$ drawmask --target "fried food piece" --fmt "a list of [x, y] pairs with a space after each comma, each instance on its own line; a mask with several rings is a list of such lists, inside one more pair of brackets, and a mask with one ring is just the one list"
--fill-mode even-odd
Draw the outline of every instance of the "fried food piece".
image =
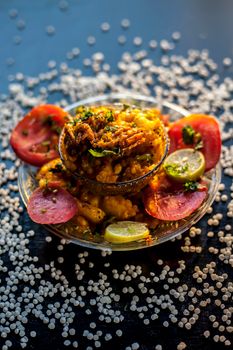
[[111, 163], [109, 163], [104, 166], [103, 166], [101, 170], [96, 177], [96, 180], [100, 182], [107, 183], [113, 183], [117, 181], [118, 176], [115, 174], [113, 169]]
[[78, 213], [79, 216], [82, 216], [90, 222], [96, 224], [102, 222], [105, 216], [105, 212], [103, 210], [88, 203], [82, 202], [81, 201], [77, 199], [77, 203]]
[[93, 131], [90, 126], [86, 123], [78, 123], [76, 126], [74, 131], [75, 135], [75, 140], [76, 144], [78, 144], [86, 140], [90, 141], [90, 143], [93, 143], [95, 139], [95, 135]]
[[53, 159], [55, 160], [50, 161], [41, 167], [36, 176], [36, 178], [39, 182], [39, 187], [43, 188], [47, 186], [52, 183], [52, 184], [56, 184], [56, 185], [65, 189], [69, 186], [68, 185], [67, 181], [63, 178], [63, 172], [66, 172], [65, 168], [62, 163], [60, 158]]
[[135, 216], [136, 215], [138, 211], [138, 207], [132, 203], [129, 199], [125, 199], [123, 196], [119, 195], [115, 196], [104, 196], [102, 206], [107, 215], [116, 217], [117, 219], [124, 220], [128, 219]]
[[80, 190], [80, 194], [79, 198], [81, 202], [85, 202], [90, 204], [95, 207], [99, 207], [100, 205], [100, 203], [101, 197], [90, 192], [84, 191], [82, 187]]
[[140, 147], [147, 145], [152, 141], [152, 133], [136, 127], [134, 128], [125, 125], [117, 126], [117, 129], [111, 133], [105, 133], [100, 137], [96, 138], [96, 140], [93, 144], [93, 147], [97, 148], [108, 149], [120, 149], [121, 156], [126, 156], [131, 154], [135, 150]]
[[76, 111], [75, 117], [67, 122], [60, 138], [59, 148], [64, 162], [66, 166], [69, 170], [77, 175], [101, 182], [109, 183], [124, 182], [136, 178], [145, 174], [151, 170], [161, 159], [164, 152], [165, 142], [164, 129], [159, 116], [159, 111], [154, 109], [141, 109], [133, 107], [97, 106], [88, 107], [80, 106]]
[[77, 214], [71, 221], [74, 226], [78, 225], [76, 226], [78, 226], [84, 230], [89, 228], [89, 222], [82, 216]]

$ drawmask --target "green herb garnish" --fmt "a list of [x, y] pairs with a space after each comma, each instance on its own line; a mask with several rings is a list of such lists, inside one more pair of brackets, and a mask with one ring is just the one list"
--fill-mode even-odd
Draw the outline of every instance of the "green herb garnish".
[[199, 183], [195, 181], [188, 181], [184, 183], [184, 187], [186, 191], [196, 191], [199, 187]]
[[118, 127], [116, 126], [111, 126], [107, 125], [104, 129], [105, 131], [109, 131], [112, 132], [116, 131]]
[[83, 121], [84, 121], [88, 120], [92, 115], [93, 117], [93, 113], [89, 110], [85, 111], [84, 111], [81, 118], [79, 118]]
[[149, 152], [148, 154], [137, 155], [136, 158], [136, 160], [141, 161], [151, 162], [152, 160], [152, 156]]
[[130, 105], [126, 104], [123, 104], [122, 111], [125, 111], [130, 108]]
[[113, 150], [99, 150], [89, 149], [88, 152], [94, 157], [103, 157], [111, 155], [119, 155], [119, 149]]
[[170, 175], [174, 177], [181, 175], [179, 174], [184, 174], [188, 169], [188, 165], [187, 163], [183, 165], [181, 164], [170, 164], [165, 166], [165, 168]]
[[200, 133], [195, 131], [190, 125], [186, 125], [188, 126], [183, 127], [182, 131], [182, 135], [183, 141], [186, 145], [194, 145], [194, 149], [197, 150], [203, 148], [203, 143], [202, 138]]
[[[52, 131], [54, 131], [58, 134], [60, 134], [62, 129], [58, 124], [57, 126], [57, 122], [53, 120], [53, 116], [52, 115], [48, 115], [44, 120], [42, 123], [42, 124], [50, 127]], [[68, 118], [68, 116], [64, 117], [65, 119], [66, 121]], [[72, 121], [71, 122], [72, 124]]]
[[191, 127], [193, 126], [188, 125], [184, 127], [183, 127], [182, 131], [182, 135], [183, 141], [185, 144], [189, 144], [190, 145], [194, 143], [195, 130]]
[[81, 121], [80, 120], [79, 118], [74, 118], [67, 123], [73, 126], [76, 126], [77, 123]]
[[110, 122], [114, 121], [113, 113], [110, 109], [110, 111], [106, 112], [105, 116], [108, 122]]
[[57, 133], [58, 134], [60, 134], [62, 130], [62, 128], [61, 127], [56, 125], [52, 125], [51, 130]]

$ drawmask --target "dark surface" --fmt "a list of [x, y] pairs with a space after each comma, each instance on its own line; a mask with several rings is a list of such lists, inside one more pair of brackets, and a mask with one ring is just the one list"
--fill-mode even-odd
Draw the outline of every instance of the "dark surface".
[[[8, 76], [17, 72], [32, 76], [46, 71], [48, 60], [53, 59], [59, 63], [66, 61], [66, 53], [74, 47], [79, 47], [81, 51], [80, 57], [70, 61], [70, 66], [83, 68], [82, 60], [97, 51], [104, 51], [107, 62], [111, 64], [112, 72], [117, 72], [116, 64], [124, 50], [132, 52], [137, 51], [131, 42], [135, 36], [141, 36], [143, 40], [142, 48], [147, 48], [149, 40], [171, 39], [171, 34], [175, 31], [181, 31], [182, 40], [177, 44], [176, 53], [185, 55], [189, 48], [208, 48], [211, 56], [219, 65], [219, 73], [222, 78], [228, 75], [232, 76], [232, 68], [224, 70], [222, 64], [223, 57], [232, 57], [233, 49], [233, 24], [232, 17], [233, 5], [232, 1], [220, 1], [122, 0], [115, 1], [105, 0], [89, 0], [69, 1], [68, 11], [60, 12], [57, 1], [0, 0], [0, 91], [6, 93], [8, 84]], [[200, 319], [191, 331], [184, 330], [175, 325], [171, 325], [167, 328], [162, 327], [162, 322], [167, 318], [165, 313], [158, 321], [154, 321], [148, 326], [143, 325], [136, 315], [129, 310], [129, 295], [122, 294], [121, 302], [117, 305], [125, 317], [123, 324], [115, 325], [98, 322], [99, 313], [93, 308], [91, 316], [85, 315], [85, 308], [76, 310], [77, 314], [74, 325], [81, 350], [91, 344], [81, 335], [92, 320], [99, 324], [97, 328], [112, 333], [119, 328], [126, 330], [121, 338], [115, 337], [109, 342], [102, 341], [102, 349], [123, 349], [135, 342], [140, 343], [140, 348], [145, 350], [154, 349], [156, 344], [161, 344], [164, 349], [176, 349], [179, 342], [184, 341], [189, 349], [221, 349], [221, 345], [203, 337], [203, 332], [210, 327], [209, 314], [216, 312], [213, 306], [206, 307], [201, 314]], [[168, 243], [161, 246], [128, 253], [116, 253], [104, 259], [98, 251], [90, 251], [90, 260], [95, 263], [94, 270], [89, 269], [87, 264], [85, 277], [80, 284], [85, 286], [90, 278], [96, 278], [99, 271], [105, 271], [104, 263], [111, 262], [111, 267], [108, 271], [115, 268], [122, 269], [125, 264], [141, 265], [145, 276], [149, 271], [159, 272], [161, 268], [156, 265], [157, 258], [161, 258], [173, 268], [177, 265], [178, 260], [185, 259], [187, 267], [183, 282], [192, 285], [193, 266], [198, 265], [202, 266], [211, 260], [208, 254], [208, 237], [203, 234], [195, 239], [195, 244], [203, 246], [203, 254], [185, 254], [180, 252], [180, 242]], [[30, 245], [32, 255], [37, 255], [41, 265], [57, 259], [61, 254], [56, 248], [60, 240], [54, 236], [52, 243], [46, 243], [44, 237], [47, 233], [29, 220], [26, 212], [22, 217], [22, 224], [26, 229], [33, 228], [37, 232]], [[61, 349], [68, 348], [62, 344], [65, 339], [61, 337], [61, 328], [51, 331], [40, 321], [32, 318], [28, 326], [29, 330], [36, 329], [38, 334], [37, 338], [29, 340], [28, 349]], [[78, 287], [73, 268], [79, 253], [85, 249], [74, 245], [68, 245], [62, 253], [65, 259], [62, 269], [72, 285]], [[110, 277], [113, 289], [120, 293], [125, 283]], [[131, 27], [126, 31], [119, 26], [122, 18], [130, 18]], [[121, 34], [127, 35], [127, 43], [124, 48], [117, 43], [117, 37]], [[100, 24], [106, 21], [112, 26], [108, 33], [101, 32]], [[17, 30], [16, 23], [21, 17], [26, 23], [26, 28], [22, 31]], [[85, 39], [90, 35], [96, 36], [96, 44], [90, 48]], [[17, 19], [10, 19], [7, 12], [14, 7], [19, 13]], [[49, 25], [55, 26], [55, 35], [47, 36], [45, 28]], [[14, 45], [13, 38], [19, 34], [22, 39], [21, 45]], [[201, 226], [207, 231], [208, 214], [201, 222]], [[12, 57], [16, 62], [11, 66], [7, 65], [6, 60]], [[13, 339], [14, 349], [20, 348], [17, 338]], [[216, 212], [226, 209], [219, 204], [214, 207]], [[151, 52], [151, 56], [157, 60], [159, 55]], [[155, 291], [159, 294], [163, 291], [161, 286]], [[179, 311], [186, 306], [179, 302]], [[232, 271], [227, 271], [232, 281]], [[138, 280], [134, 286], [137, 291]], [[211, 327], [213, 336], [216, 332]], [[227, 223], [221, 222], [222, 227]], [[49, 273], [45, 278], [50, 279]], [[220, 269], [225, 270], [223, 265]], [[155, 287], [151, 282], [151, 287]]]
[[[144, 41], [143, 47], [148, 48], [148, 41], [155, 38], [158, 42], [162, 39], [171, 39], [171, 34], [175, 31], [181, 31], [182, 39], [177, 48], [177, 53], [185, 54], [189, 48], [208, 48], [211, 56], [220, 66], [220, 73], [222, 73], [222, 59], [227, 56], [232, 57], [233, 43], [232, 34], [233, 30], [232, 15], [232, 4], [231, 0], [215, 1], [208, 0], [190, 1], [181, 0], [177, 1], [129, 0], [110, 1], [106, 0], [70, 1], [68, 11], [60, 11], [58, 5], [59, 1], [54, 0], [33, 2], [26, 0], [12, 0], [10, 1], [0, 1], [0, 65], [1, 91], [7, 91], [7, 75], [19, 72], [29, 75], [36, 75], [40, 72], [44, 72], [49, 59], [53, 59], [58, 62], [65, 61], [66, 53], [74, 47], [79, 47], [81, 51], [80, 57], [70, 64], [76, 67], [82, 67], [82, 59], [90, 56], [93, 52], [103, 50], [107, 60], [112, 66], [112, 70], [116, 72], [116, 64], [125, 48], [117, 44], [117, 38], [121, 33], [127, 36], [127, 50], [136, 51], [131, 40], [136, 36], [141, 36]], [[120, 27], [120, 23], [123, 18], [129, 18], [131, 22], [130, 30], [125, 31]], [[106, 21], [112, 25], [109, 33], [102, 33], [99, 26]], [[91, 47], [87, 45], [86, 38], [93, 34], [96, 38], [96, 45]], [[9, 19], [8, 11], [14, 8], [18, 9], [18, 17], [14, 19]], [[49, 24], [55, 27], [55, 35], [49, 37], [46, 33], [46, 28]], [[26, 23], [25, 29], [21, 31], [17, 29], [17, 21], [22, 18]], [[8, 67], [6, 63], [7, 59], [12, 57], [15, 59], [15, 65]], [[14, 36], [21, 36], [22, 42], [18, 45], [14, 44]]]

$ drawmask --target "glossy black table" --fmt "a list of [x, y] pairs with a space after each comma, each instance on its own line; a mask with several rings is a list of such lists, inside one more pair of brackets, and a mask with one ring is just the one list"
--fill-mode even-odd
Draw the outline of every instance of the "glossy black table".
[[[135, 52], [140, 49], [148, 49], [150, 57], [158, 64], [161, 56], [159, 49], [149, 50], [149, 41], [156, 40], [159, 44], [162, 39], [172, 41], [172, 32], [181, 32], [181, 38], [176, 45], [175, 54], [186, 55], [187, 50], [207, 48], [215, 62], [219, 64], [218, 73], [222, 79], [228, 76], [233, 77], [233, 65], [226, 69], [223, 65], [223, 58], [228, 57], [232, 58], [233, 48], [233, 26], [232, 17], [233, 5], [231, 1], [219, 2], [215, 1], [121, 0], [116, 1], [100, 0], [41, 1], [33, 2], [28, 0], [0, 2], [0, 93], [7, 94], [8, 84], [13, 81], [16, 73], [21, 73], [26, 76], [35, 76], [46, 71], [48, 62], [54, 60], [59, 64], [65, 61], [71, 67], [82, 69], [84, 75], [91, 75], [90, 71], [82, 62], [96, 52], [104, 52], [105, 60], [110, 64], [112, 73], [118, 73], [117, 63], [124, 51]], [[161, 311], [158, 319], [151, 320], [150, 324], [141, 320], [139, 314], [131, 309], [132, 295], [139, 295], [142, 312], [150, 317], [151, 313], [146, 308], [149, 290], [154, 289], [154, 296], [166, 295], [165, 281], [155, 282], [153, 278], [160, 275], [162, 267], [167, 264], [174, 272], [178, 265], [178, 261], [184, 260], [186, 265], [185, 274], [181, 275], [179, 285], [187, 284], [188, 288], [199, 286], [192, 277], [196, 265], [203, 266], [213, 260], [217, 262], [219, 274], [228, 273], [229, 281], [232, 281], [232, 269], [212, 257], [208, 251], [209, 239], [206, 234], [210, 230], [207, 224], [208, 214], [201, 220], [202, 235], [196, 237], [195, 244], [204, 248], [201, 254], [183, 253], [180, 248], [184, 241], [169, 242], [159, 246], [133, 252], [116, 252], [106, 257], [101, 256], [101, 252], [87, 249], [71, 244], [67, 245], [61, 250], [59, 237], [52, 236], [52, 242], [47, 242], [44, 238], [50, 234], [31, 221], [25, 210], [21, 217], [21, 223], [26, 232], [32, 228], [36, 235], [30, 239], [30, 256], [38, 256], [38, 266], [55, 265], [67, 279], [70, 287], [75, 286], [77, 290], [76, 298], [81, 295], [78, 305], [71, 304], [74, 320], [71, 328], [75, 329], [76, 335], [62, 336], [63, 325], [57, 321], [55, 329], [49, 329], [46, 322], [31, 314], [26, 325], [26, 336], [30, 337], [26, 349], [72, 349], [74, 341], [78, 340], [78, 348], [87, 349], [96, 348], [93, 339], [88, 340], [85, 331], [101, 331], [96, 346], [102, 349], [122, 349], [137, 348], [146, 350], [155, 349], [175, 349], [184, 342], [188, 349], [220, 349], [225, 347], [222, 343], [213, 341], [212, 336], [216, 334], [208, 317], [213, 314], [219, 319], [223, 316], [214, 303], [214, 298], [201, 312], [197, 323], [189, 330], [171, 322], [167, 328], [168, 310]], [[101, 273], [105, 274], [113, 293], [120, 296], [120, 300], [112, 298], [111, 308], [118, 311], [116, 317], [122, 314], [122, 319], [111, 322], [101, 320], [98, 308], [91, 299], [96, 298], [95, 291], [82, 296], [82, 291], [87, 289], [90, 279], [97, 283], [102, 277]], [[141, 266], [142, 272], [149, 280], [140, 279], [140, 274], [129, 282], [116, 277], [114, 270], [123, 271], [125, 265]], [[60, 291], [53, 296], [47, 295], [42, 302], [45, 312], [49, 309], [48, 304], [59, 302], [61, 306], [65, 301], [67, 296]], [[183, 312], [189, 303], [190, 296], [183, 301], [178, 299], [175, 304], [179, 312], [179, 320], [184, 317]], [[42, 279], [45, 286], [54, 281], [50, 269], [44, 269]], [[9, 337], [13, 344], [12, 349], [20, 349], [19, 337], [13, 333]], [[222, 202], [215, 204], [215, 212], [224, 212], [227, 206]], [[223, 180], [226, 185], [225, 193], [229, 194], [230, 179], [224, 176]], [[122, 28], [121, 21], [125, 18], [130, 20], [130, 28]], [[77, 279], [78, 263], [85, 272], [84, 276]], [[135, 37], [142, 37], [142, 45], [136, 46], [132, 43]], [[232, 223], [232, 218], [221, 220], [221, 227]], [[123, 45], [118, 42], [118, 37], [124, 35], [128, 41]], [[81, 49], [76, 58], [69, 54], [75, 48]], [[10, 270], [10, 263], [6, 253], [2, 258]], [[104, 22], [111, 24], [109, 30], [100, 29]], [[211, 335], [208, 339], [202, 333], [210, 328]], [[47, 101], [53, 103], [58, 98], [52, 94]], [[197, 307], [205, 298], [204, 294], [198, 298]], [[124, 288], [130, 286], [135, 290], [125, 293]], [[143, 294], [140, 283], [144, 283], [147, 291]], [[38, 334], [35, 338], [28, 335], [32, 330]], [[94, 39], [86, 39], [93, 35], [96, 41], [92, 46], [90, 42]], [[89, 255], [83, 260], [82, 254], [85, 250]], [[123, 333], [121, 337], [115, 333], [119, 328]], [[20, 289], [25, 288], [26, 284], [21, 280]], [[62, 264], [57, 261], [59, 257], [65, 258]], [[96, 328], [89, 327], [91, 322], [96, 323]], [[5, 339], [1, 338], [0, 343], [4, 345]], [[227, 339], [232, 339], [231, 334], [227, 334]], [[216, 237], [215, 245], [220, 247]], [[5, 285], [3, 277], [0, 285]], [[64, 343], [68, 338], [71, 342]], [[232, 298], [227, 303], [231, 304]]]

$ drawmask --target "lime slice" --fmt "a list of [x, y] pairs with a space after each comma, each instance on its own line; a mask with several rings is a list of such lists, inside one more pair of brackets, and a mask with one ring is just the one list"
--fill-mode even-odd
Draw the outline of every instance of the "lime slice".
[[204, 155], [200, 152], [190, 148], [181, 149], [174, 152], [169, 155], [166, 159], [164, 163], [164, 169], [167, 175], [172, 179], [179, 182], [194, 181], [198, 179], [204, 173], [205, 169], [205, 160]]
[[149, 231], [147, 227], [146, 228], [146, 224], [137, 222], [129, 221], [123, 221], [115, 223], [109, 225], [105, 230], [104, 239], [112, 243], [125, 243], [134, 241], [145, 238], [149, 235]]

